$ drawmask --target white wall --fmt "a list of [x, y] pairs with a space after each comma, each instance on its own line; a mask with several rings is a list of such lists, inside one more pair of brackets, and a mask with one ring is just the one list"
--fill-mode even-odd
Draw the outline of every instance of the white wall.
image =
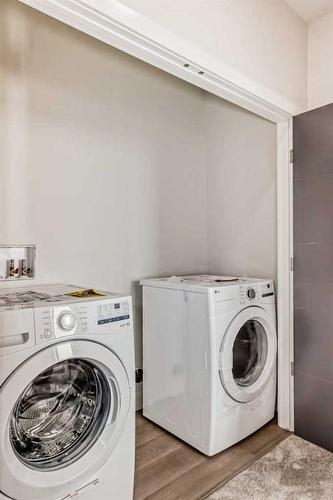
[[229, 104], [214, 96], [207, 94], [205, 111], [206, 117], [208, 156], [209, 169], [208, 174], [208, 270], [215, 274], [226, 274], [256, 277], [276, 278], [277, 245], [276, 242], [276, 125], [235, 106]]
[[119, 0], [125, 5], [155, 21], [165, 28], [196, 44], [242, 74], [305, 110], [307, 98], [307, 25], [281, 0], [146, 0]]
[[2, 0], [0, 4], [0, 87], [1, 91], [0, 114], [3, 119], [0, 135], [0, 243], [37, 243], [37, 279], [44, 281], [64, 281], [134, 294], [136, 319], [137, 363], [141, 364], [141, 316], [138, 280], [143, 277], [177, 273], [216, 272], [272, 276], [275, 272], [275, 205], [276, 135], [273, 124], [145, 64], [12, 0]]
[[328, 104], [333, 102], [333, 11], [308, 24], [308, 107], [311, 109]]
[[[155, 69], [12, 0], [2, 0], [0, 5], [1, 59], [1, 86], [4, 98], [0, 102], [0, 115], [4, 118], [0, 148], [1, 187], [6, 194], [0, 225], [0, 241], [37, 243], [37, 273], [40, 280], [58, 280], [135, 294], [137, 326], [140, 331], [140, 298], [138, 280], [143, 277], [184, 272], [206, 272], [206, 175], [202, 128], [203, 104], [203, 91]], [[140, 343], [138, 334], [137, 353], [140, 360]]]

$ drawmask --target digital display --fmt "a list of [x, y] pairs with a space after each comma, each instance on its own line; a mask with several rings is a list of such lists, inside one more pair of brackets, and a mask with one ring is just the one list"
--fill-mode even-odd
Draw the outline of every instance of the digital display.
[[112, 317], [98, 320], [97, 323], [98, 325], [110, 323], [118, 321], [120, 321], [124, 320], [129, 319], [129, 315], [122, 315], [124, 316]]
[[129, 310], [129, 306], [128, 302], [123, 302], [119, 303], [107, 303], [98, 305], [97, 312], [97, 325], [102, 325], [115, 322], [122, 321], [130, 319]]

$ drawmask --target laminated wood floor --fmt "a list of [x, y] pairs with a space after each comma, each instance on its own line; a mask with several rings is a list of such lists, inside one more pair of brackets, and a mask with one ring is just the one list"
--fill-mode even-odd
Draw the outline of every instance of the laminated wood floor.
[[186, 444], [143, 417], [140, 413], [137, 413], [136, 450], [136, 467], [134, 500], [195, 500], [202, 499], [272, 449], [290, 434], [272, 422], [242, 442], [213, 457], [207, 457]]

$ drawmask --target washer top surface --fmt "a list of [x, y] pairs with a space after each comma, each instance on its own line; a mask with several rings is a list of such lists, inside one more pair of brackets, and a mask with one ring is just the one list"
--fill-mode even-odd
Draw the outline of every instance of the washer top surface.
[[125, 297], [126, 295], [103, 291], [96, 290], [97, 294], [78, 296], [68, 295], [77, 291], [86, 290], [86, 288], [65, 284], [46, 284], [44, 285], [34, 285], [22, 287], [15, 287], [1, 288], [0, 293], [0, 311], [12, 309], [31, 308], [56, 305], [67, 304], [97, 300], [113, 299], [119, 297]]
[[209, 289], [214, 288], [237, 286], [244, 286], [257, 283], [271, 283], [273, 280], [231, 276], [211, 275], [185, 275], [183, 276], [172, 276], [164, 278], [150, 279], [145, 279], [140, 281], [140, 285], [153, 286], [167, 288], [173, 288], [183, 290], [191, 290], [200, 291], [204, 293]]

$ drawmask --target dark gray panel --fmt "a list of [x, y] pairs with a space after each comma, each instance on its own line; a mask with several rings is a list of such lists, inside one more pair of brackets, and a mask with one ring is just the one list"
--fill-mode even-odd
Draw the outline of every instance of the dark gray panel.
[[[333, 187], [333, 174], [327, 174], [324, 178], [320, 176], [303, 178], [294, 180], [294, 221], [295, 225], [294, 236], [294, 240], [296, 244], [305, 243], [311, 244], [316, 243], [328, 243], [333, 244], [333, 205], [332, 201]], [[296, 172], [298, 169], [298, 160], [296, 166]], [[307, 212], [305, 217], [304, 210]]]
[[[322, 315], [328, 309], [333, 312], [333, 283], [329, 282], [320, 282], [312, 283], [311, 286], [304, 286], [304, 283], [299, 280], [295, 284], [295, 308], [302, 308], [313, 309], [313, 301], [316, 300], [316, 310], [318, 315]], [[327, 297], [325, 301], [316, 299], [323, 296]]]
[[294, 276], [295, 318], [295, 433], [321, 446], [333, 450], [333, 104], [301, 115], [294, 119], [294, 242], [295, 270]]
[[314, 377], [305, 373], [295, 371], [295, 395], [298, 395], [295, 399], [295, 433], [303, 438], [327, 449], [333, 452], [333, 421], [332, 417], [333, 399], [333, 383], [319, 378]]
[[[333, 283], [333, 245], [325, 244], [310, 243], [306, 244], [294, 244], [295, 268], [295, 281], [300, 284], [302, 283], [306, 286], [312, 286], [310, 284], [322, 282], [329, 283], [327, 282]], [[304, 217], [306, 217], [306, 213], [304, 213]]]
[[303, 178], [309, 176], [328, 174], [333, 172], [332, 150], [333, 140], [333, 122], [332, 118], [333, 112], [333, 104], [328, 105], [299, 115], [294, 118], [294, 135], [293, 139], [294, 143], [295, 161], [297, 167], [294, 172], [294, 179]]
[[[317, 300], [314, 296], [313, 307], [309, 309], [305, 308], [295, 308], [295, 365], [298, 371], [301, 371], [310, 375], [325, 379], [333, 382], [333, 361], [332, 324], [332, 312], [328, 310], [323, 314], [317, 313], [315, 307]], [[320, 353], [325, 353], [324, 357]]]

